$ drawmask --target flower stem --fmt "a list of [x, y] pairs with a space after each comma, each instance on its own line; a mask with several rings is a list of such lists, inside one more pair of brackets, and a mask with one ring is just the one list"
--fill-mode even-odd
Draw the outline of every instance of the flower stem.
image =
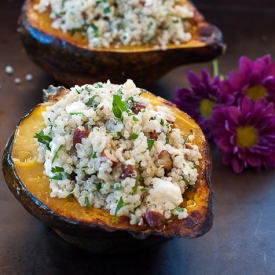
[[219, 76], [219, 69], [218, 60], [216, 59], [212, 61], [213, 76], [214, 77]]

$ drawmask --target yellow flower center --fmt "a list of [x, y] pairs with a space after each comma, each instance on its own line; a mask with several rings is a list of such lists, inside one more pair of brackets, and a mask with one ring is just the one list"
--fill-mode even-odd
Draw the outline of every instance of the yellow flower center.
[[201, 115], [205, 118], [210, 118], [213, 110], [214, 105], [215, 107], [215, 102], [211, 101], [207, 99], [204, 99], [200, 101], [199, 112], [200, 110]]
[[253, 127], [249, 126], [245, 126], [243, 127], [239, 127], [237, 130], [237, 142], [238, 146], [243, 147], [252, 147], [257, 144], [258, 139], [258, 135], [256, 129]]
[[248, 88], [246, 91], [246, 95], [254, 101], [256, 101], [261, 98], [265, 98], [267, 94], [265, 87], [264, 87], [261, 85], [256, 85], [256, 86]]

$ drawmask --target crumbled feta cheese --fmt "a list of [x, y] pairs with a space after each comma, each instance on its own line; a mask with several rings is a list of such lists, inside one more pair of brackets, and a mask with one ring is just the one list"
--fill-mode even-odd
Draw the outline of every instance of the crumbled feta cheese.
[[68, 106], [66, 108], [67, 113], [77, 112], [82, 111], [86, 109], [87, 109], [87, 107], [83, 102], [79, 101], [75, 102]]
[[150, 191], [150, 202], [153, 204], [157, 204], [170, 203], [174, 205], [175, 206], [179, 205], [183, 200], [180, 188], [172, 183], [158, 178], [154, 179], [153, 187]]

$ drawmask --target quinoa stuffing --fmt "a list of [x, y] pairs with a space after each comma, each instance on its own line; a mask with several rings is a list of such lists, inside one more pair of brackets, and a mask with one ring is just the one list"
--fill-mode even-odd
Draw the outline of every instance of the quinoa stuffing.
[[99, 208], [109, 212], [115, 221], [117, 216], [129, 216], [131, 224], [143, 225], [144, 218], [150, 221], [155, 214], [167, 221], [174, 215], [180, 220], [188, 216], [186, 208], [179, 207], [183, 201], [182, 195], [187, 188], [194, 185], [198, 177], [197, 166], [201, 157], [198, 147], [191, 143], [195, 135], [182, 135], [180, 129], [173, 127], [176, 117], [164, 106], [153, 107], [148, 99], [141, 96], [142, 90], [136, 87], [131, 79], [122, 85], [115, 85], [110, 82], [104, 83], [96, 83], [92, 85], [76, 86], [67, 91], [66, 95], [56, 103], [48, 107], [43, 114], [46, 126], [34, 136], [38, 143], [38, 161], [44, 164], [44, 172], [49, 178], [51, 193], [51, 197], [66, 198], [71, 196], [75, 197], [81, 206]]
[[76, 0], [39, 0], [41, 1], [33, 7], [41, 13], [48, 11], [52, 22], [52, 28], [61, 30], [65, 33], [69, 32], [73, 34], [78, 32], [87, 37], [89, 42], [89, 47], [104, 47], [108, 48], [111, 45], [151, 45], [161, 46], [162, 49], [166, 49], [167, 44], [181, 44], [191, 40], [191, 35], [188, 31], [190, 25], [186, 20], [193, 17], [194, 13], [188, 6], [186, 0], [177, 1], [175, 0]]

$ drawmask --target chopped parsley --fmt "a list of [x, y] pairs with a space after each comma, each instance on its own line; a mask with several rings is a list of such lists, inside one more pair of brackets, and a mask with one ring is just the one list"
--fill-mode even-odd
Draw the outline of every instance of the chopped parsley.
[[35, 138], [36, 138], [38, 142], [46, 145], [49, 150], [50, 150], [50, 148], [49, 144], [52, 140], [52, 138], [50, 136], [44, 135], [44, 133], [42, 129], [40, 132], [35, 134], [34, 137]]
[[138, 185], [138, 182], [136, 181], [134, 186], [132, 187], [133, 193], [136, 193]]
[[[92, 27], [94, 35], [96, 36], [94, 37], [99, 37], [99, 31], [97, 26], [93, 23], [92, 22], [90, 26]], [[97, 87], [94, 85], [96, 88], [100, 88], [97, 86]]]
[[184, 212], [184, 208], [182, 208], [178, 206], [173, 209], [174, 210], [175, 210], [179, 212]]
[[188, 138], [189, 135], [187, 133], [186, 136], [184, 140], [183, 146], [185, 146], [186, 142], [187, 142]]
[[131, 202], [125, 203], [122, 198], [121, 196], [119, 201], [118, 201], [114, 216], [112, 222], [115, 222], [116, 220], [116, 216], [120, 209], [125, 206], [130, 205], [130, 203]]
[[73, 188], [69, 193], [66, 198], [69, 198], [73, 197]]
[[98, 95], [93, 95], [86, 104], [88, 106], [94, 106], [94, 100], [97, 96]]
[[144, 178], [140, 176], [139, 180], [142, 186], [143, 184], [144, 186]]
[[89, 207], [91, 206], [88, 198], [89, 197], [85, 197], [84, 204]]
[[97, 156], [97, 153], [96, 152], [92, 152], [92, 157], [94, 160]]
[[130, 137], [130, 139], [135, 139], [140, 135], [136, 133], [132, 133]]
[[81, 115], [79, 114], [83, 115], [83, 112], [69, 112], [70, 115]]
[[148, 150], [151, 151], [152, 148], [154, 144], [154, 142], [156, 140], [152, 139], [148, 139], [147, 137]]
[[96, 185], [96, 189], [100, 194], [100, 190], [102, 186], [102, 183], [97, 183], [94, 185]]
[[55, 166], [56, 167], [52, 167], [51, 172], [54, 173], [60, 172], [64, 172], [64, 168], [63, 167]]
[[49, 179], [58, 180], [62, 180], [63, 178], [63, 177], [62, 173], [59, 173], [59, 174], [49, 178]]
[[189, 184], [187, 187], [187, 190], [193, 192], [194, 190], [194, 185]]
[[58, 156], [58, 152], [62, 149], [63, 145], [60, 145], [56, 152], [55, 152], [54, 156], [52, 160], [52, 163], [54, 163], [54, 162]]
[[122, 112], [127, 111], [127, 107], [126, 103], [122, 101], [120, 96], [116, 95], [113, 95], [113, 100], [112, 111], [115, 117], [121, 119], [122, 117]]
[[114, 187], [113, 185], [113, 189], [116, 190], [122, 190], [123, 189], [121, 185], [119, 186]]

